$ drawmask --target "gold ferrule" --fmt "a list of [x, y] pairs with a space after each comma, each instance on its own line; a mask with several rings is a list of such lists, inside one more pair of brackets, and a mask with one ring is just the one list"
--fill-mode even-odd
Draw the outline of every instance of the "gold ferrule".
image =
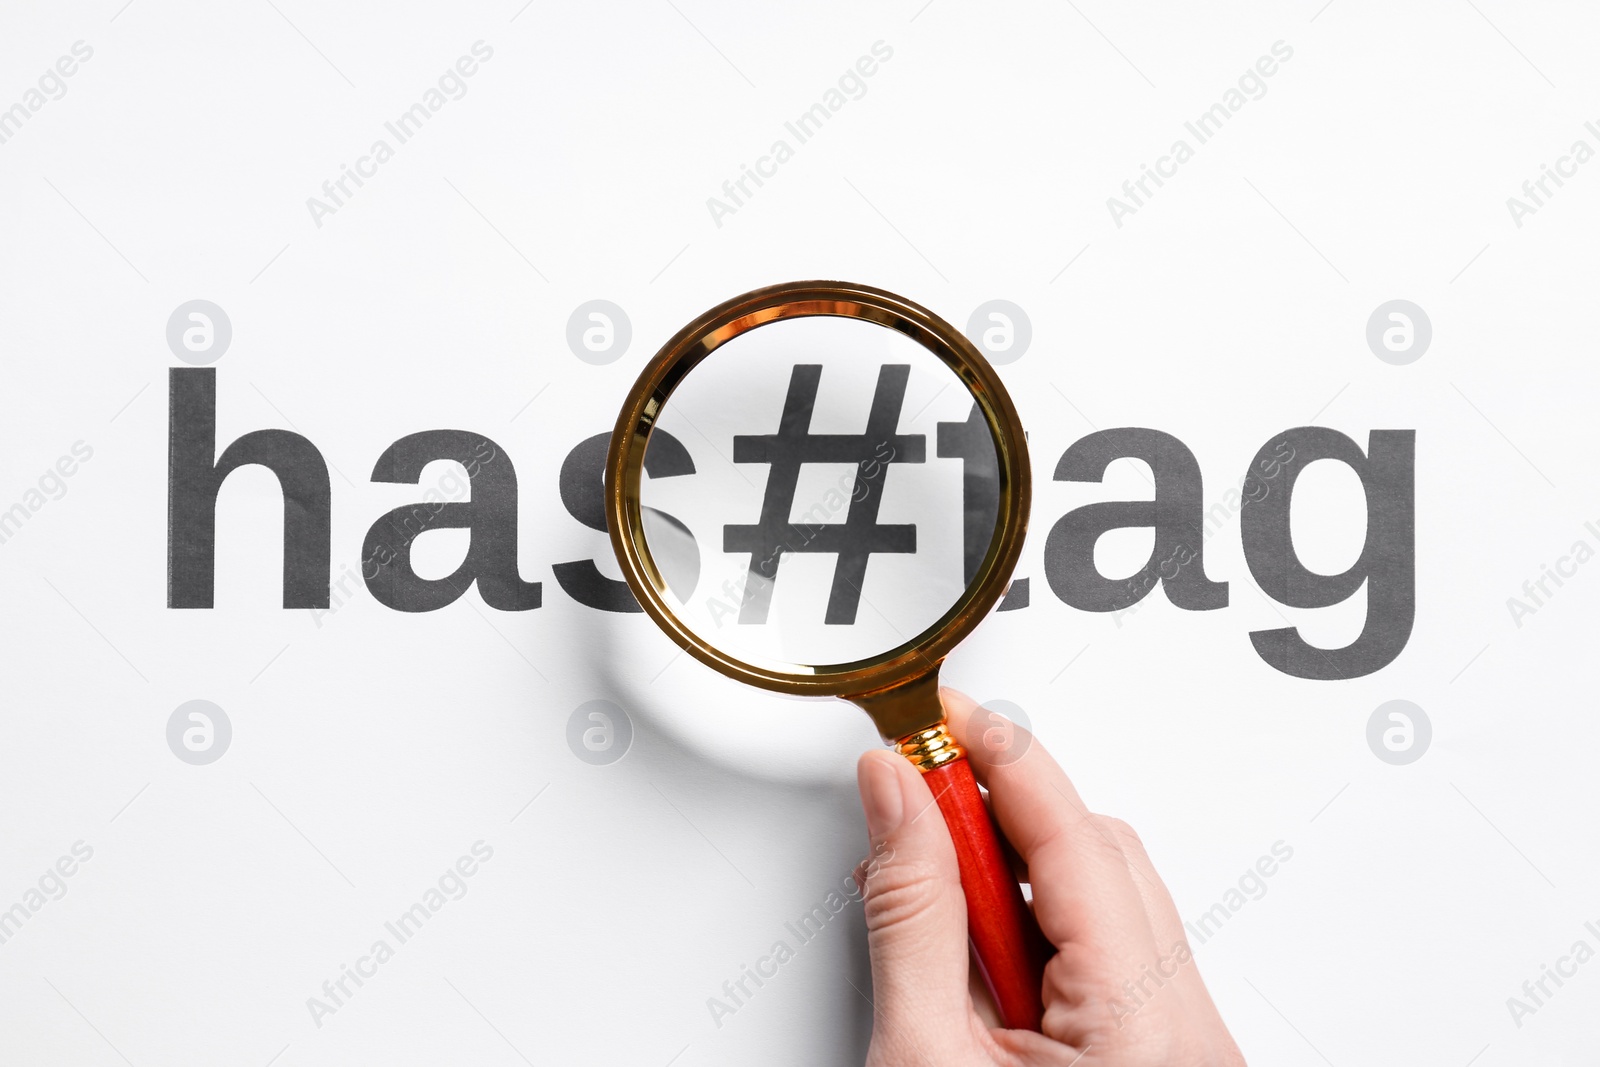
[[965, 752], [950, 733], [946, 723], [942, 722], [935, 726], [914, 732], [899, 739], [896, 743], [896, 750], [924, 773], [963, 757]]

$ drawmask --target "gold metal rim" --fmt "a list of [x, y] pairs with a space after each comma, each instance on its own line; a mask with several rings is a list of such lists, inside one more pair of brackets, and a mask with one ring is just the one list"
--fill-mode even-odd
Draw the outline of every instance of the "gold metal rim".
[[[797, 695], [854, 696], [892, 687], [935, 670], [944, 657], [975, 628], [1003, 594], [1022, 549], [1031, 498], [1031, 476], [1021, 422], [999, 376], [964, 335], [927, 309], [888, 291], [851, 283], [814, 281], [773, 285], [738, 296], [704, 313], [674, 335], [640, 373], [615, 424], [607, 459], [605, 496], [609, 536], [626, 580], [645, 612], [684, 650], [724, 674], [767, 689]], [[996, 447], [999, 473], [999, 509], [995, 531], [974, 582], [944, 616], [907, 643], [868, 660], [826, 665], [748, 663], [723, 653], [684, 625], [666, 603], [667, 588], [644, 539], [640, 496], [645, 448], [660, 412], [683, 377], [720, 346], [744, 332], [775, 321], [818, 314], [865, 319], [907, 335], [943, 361], [965, 384], [983, 415]]]

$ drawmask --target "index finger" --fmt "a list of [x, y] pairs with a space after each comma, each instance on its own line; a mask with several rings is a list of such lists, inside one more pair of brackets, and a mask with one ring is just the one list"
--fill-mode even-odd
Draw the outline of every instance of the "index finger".
[[1023, 727], [1003, 750], [984, 744], [979, 734], [986, 724], [973, 714], [980, 709], [972, 699], [952, 689], [941, 688], [941, 698], [953, 733], [964, 749], [978, 779], [990, 790], [990, 807], [1003, 833], [1028, 867], [1037, 921], [1046, 937], [1055, 944], [1086, 943], [1137, 958], [1153, 946], [1153, 935], [1144, 904], [1120, 844], [1091, 814], [1068, 777], [1047, 751]]

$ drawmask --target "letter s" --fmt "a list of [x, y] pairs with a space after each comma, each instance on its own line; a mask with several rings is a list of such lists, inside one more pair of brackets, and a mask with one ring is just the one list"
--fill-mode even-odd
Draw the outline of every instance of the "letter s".
[[[607, 532], [603, 477], [610, 436], [605, 432], [583, 440], [568, 453], [559, 473], [559, 495], [568, 513], [584, 526], [602, 533]], [[552, 569], [559, 586], [578, 603], [600, 610], [626, 613], [642, 611], [626, 582], [602, 576], [593, 559], [555, 563]], [[699, 577], [699, 550], [687, 527], [677, 519], [656, 509], [644, 508], [646, 524], [664, 523], [683, 536], [672, 541], [686, 551], [657, 559], [674, 594], [684, 601], [691, 595]], [[659, 429], [654, 432], [644, 458], [644, 473], [657, 479], [696, 473], [694, 465], [685, 446], [668, 432]]]

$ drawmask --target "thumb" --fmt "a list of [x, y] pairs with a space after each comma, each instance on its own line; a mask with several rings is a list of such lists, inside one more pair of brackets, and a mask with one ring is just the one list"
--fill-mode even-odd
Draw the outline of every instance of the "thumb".
[[866, 752], [858, 762], [858, 783], [873, 851], [863, 866], [864, 907], [877, 1017], [874, 1045], [926, 1043], [938, 1027], [964, 1023], [969, 1016], [966, 912], [954, 847], [935, 799], [921, 775], [905, 758], [884, 749]]

